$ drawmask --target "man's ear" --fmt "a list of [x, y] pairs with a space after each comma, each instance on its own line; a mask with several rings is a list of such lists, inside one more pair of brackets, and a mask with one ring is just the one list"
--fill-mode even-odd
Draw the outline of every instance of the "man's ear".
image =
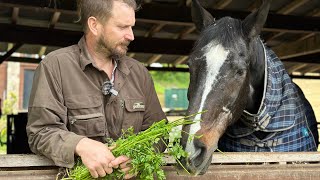
[[99, 23], [97, 19], [95, 17], [91, 16], [90, 16], [87, 21], [88, 29], [92, 34], [97, 35], [98, 33], [98, 27]]

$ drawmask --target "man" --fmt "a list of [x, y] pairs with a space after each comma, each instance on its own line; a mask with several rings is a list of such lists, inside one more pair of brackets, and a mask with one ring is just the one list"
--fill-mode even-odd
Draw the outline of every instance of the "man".
[[[104, 144], [109, 138], [116, 139], [121, 135], [122, 130], [133, 126], [135, 132], [145, 130], [154, 122], [165, 118], [155, 91], [152, 80], [146, 68], [137, 61], [125, 56], [129, 43], [134, 40], [132, 28], [135, 23], [135, 15], [136, 5], [135, 0], [81, 0], [79, 6], [81, 18], [84, 29], [84, 35], [77, 45], [72, 46], [57, 50], [47, 55], [37, 68], [34, 78], [32, 91], [30, 97], [27, 131], [30, 147], [33, 152], [47, 156], [54, 161], [56, 165], [71, 168], [74, 164], [74, 155], [80, 156], [84, 164], [89, 170], [92, 176], [96, 178], [112, 173], [113, 169], [119, 167], [126, 173], [131, 169], [125, 165], [130, 161], [126, 156], [114, 157], [109, 148]], [[130, 174], [126, 174], [125, 178], [131, 178]]]

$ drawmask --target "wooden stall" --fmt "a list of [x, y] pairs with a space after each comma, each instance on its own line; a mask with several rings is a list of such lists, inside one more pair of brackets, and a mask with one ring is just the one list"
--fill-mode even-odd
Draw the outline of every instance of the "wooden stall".
[[[213, 179], [218, 180], [247, 180], [251, 179], [276, 180], [320, 180], [320, 152], [279, 153], [268, 153], [214, 153], [212, 163], [205, 175], [193, 177], [182, 175], [178, 175], [174, 167], [175, 161], [170, 157], [166, 157], [167, 166], [163, 167], [166, 173], [167, 179], [181, 180], [190, 179], [194, 179], [209, 180]], [[51, 180], [56, 179], [59, 169], [58, 167], [54, 166], [53, 162], [45, 157], [34, 155], [0, 155], [0, 180]]]

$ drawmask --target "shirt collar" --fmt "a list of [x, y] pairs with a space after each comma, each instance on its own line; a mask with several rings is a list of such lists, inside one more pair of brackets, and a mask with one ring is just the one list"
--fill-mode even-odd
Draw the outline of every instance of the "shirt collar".
[[84, 36], [79, 40], [78, 45], [80, 49], [80, 66], [83, 71], [84, 71], [85, 67], [89, 64], [92, 64], [93, 63], [92, 58], [88, 51], [85, 40], [85, 37]]
[[114, 63], [114, 69], [113, 69], [110, 82], [113, 83], [114, 83], [115, 75], [115, 71], [118, 65], [117, 66], [117, 61], [114, 61], [115, 65]]

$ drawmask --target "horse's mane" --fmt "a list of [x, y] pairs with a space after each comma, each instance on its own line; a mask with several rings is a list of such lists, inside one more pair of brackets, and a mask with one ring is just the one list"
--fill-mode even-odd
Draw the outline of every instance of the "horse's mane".
[[210, 25], [203, 30], [199, 38], [196, 42], [194, 47], [194, 51], [196, 49], [200, 49], [209, 43], [214, 39], [217, 43], [221, 44], [225, 47], [232, 47], [235, 39], [239, 38], [239, 36], [242, 36], [243, 32], [242, 24], [240, 20], [231, 18], [232, 17], [224, 17]]

